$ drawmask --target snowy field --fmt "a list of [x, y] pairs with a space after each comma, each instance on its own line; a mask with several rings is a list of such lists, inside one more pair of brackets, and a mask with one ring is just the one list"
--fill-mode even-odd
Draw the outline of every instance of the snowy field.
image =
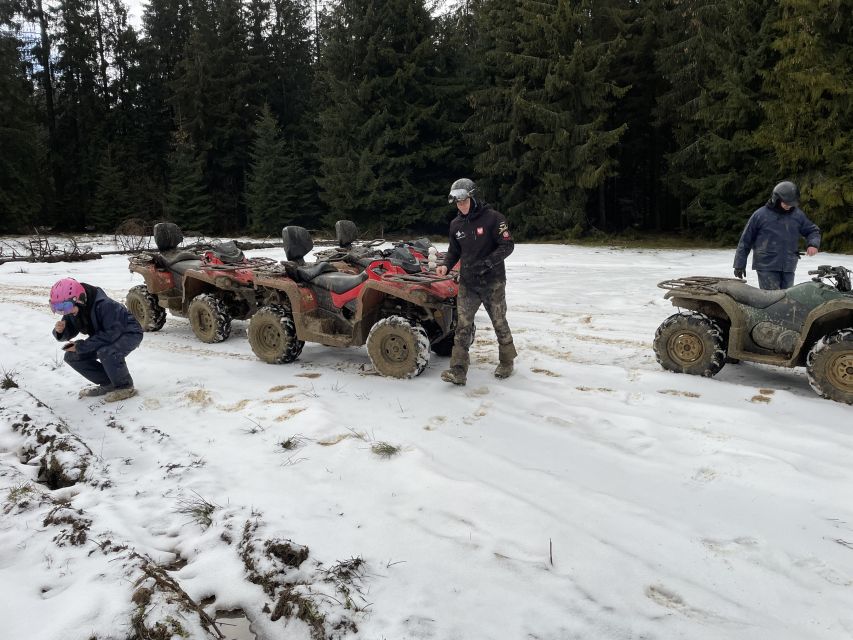
[[[853, 637], [853, 407], [821, 399], [810, 388], [803, 371], [729, 363], [714, 380], [662, 371], [651, 349], [655, 328], [675, 310], [655, 285], [663, 279], [691, 275], [731, 275], [733, 250], [638, 250], [521, 244], [507, 262], [509, 319], [519, 353], [515, 375], [504, 382], [492, 378], [498, 349], [486, 315], [480, 314], [467, 387], [449, 386], [439, 378], [448, 361], [434, 355], [424, 375], [412, 380], [383, 379], [373, 372], [365, 348], [343, 350], [308, 344], [295, 364], [274, 366], [256, 360], [246, 339], [246, 322], [235, 321], [231, 338], [221, 344], [200, 344], [185, 319], [170, 317], [162, 331], [148, 334], [128, 361], [140, 395], [115, 406], [76, 398], [85, 381], [63, 364], [46, 298], [52, 282], [67, 275], [102, 287], [117, 300], [142, 279], [128, 272], [126, 256], [73, 263], [0, 265], [0, 372], [20, 386], [0, 391], [0, 636], [5, 640], [61, 640], [222, 637], [208, 621], [219, 611], [242, 609], [259, 640], [338, 638], [373, 640], [671, 640], [840, 640]], [[39, 440], [31, 426], [67, 427], [69, 447], [54, 454], [80, 457], [80, 482], [54, 491], [37, 482]], [[797, 282], [819, 264], [853, 264], [853, 256], [822, 254], [802, 260]], [[283, 258], [282, 251], [267, 248], [247, 255]], [[220, 625], [225, 638], [237, 637], [235, 628]], [[141, 635], [159, 622], [162, 635]]]

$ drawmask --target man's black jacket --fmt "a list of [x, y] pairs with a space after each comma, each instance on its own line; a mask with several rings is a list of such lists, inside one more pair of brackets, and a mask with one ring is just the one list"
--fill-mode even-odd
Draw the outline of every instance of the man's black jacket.
[[504, 264], [504, 259], [510, 255], [515, 247], [505, 216], [485, 203], [480, 203], [473, 199], [467, 216], [460, 213], [451, 221], [449, 235], [449, 246], [444, 263], [449, 270], [461, 259], [460, 281], [467, 283], [472, 283], [485, 280], [505, 280], [506, 276]]

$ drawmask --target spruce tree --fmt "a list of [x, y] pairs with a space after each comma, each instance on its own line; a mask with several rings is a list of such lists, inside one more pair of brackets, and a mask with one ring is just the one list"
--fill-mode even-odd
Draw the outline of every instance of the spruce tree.
[[136, 161], [141, 167], [141, 173], [145, 178], [146, 187], [144, 192], [149, 198], [145, 208], [153, 218], [162, 217], [165, 200], [166, 181], [173, 142], [174, 123], [177, 119], [177, 112], [173, 94], [172, 85], [179, 64], [183, 58], [192, 29], [190, 0], [147, 0], [142, 18], [144, 34], [138, 45], [137, 65], [128, 71], [133, 82], [129, 84], [138, 88], [133, 103], [137, 135], [139, 140]]
[[50, 197], [49, 180], [43, 169], [46, 157], [44, 132], [36, 123], [36, 115], [33, 105], [33, 89], [25, 74], [25, 66], [20, 54], [20, 42], [11, 30], [16, 27], [11, 15], [0, 15], [0, 228], [7, 232], [21, 232], [38, 219], [45, 197]]
[[112, 232], [124, 220], [135, 215], [135, 210], [128, 186], [131, 182], [119, 164], [115, 163], [111, 149], [107, 147], [99, 167], [97, 186], [89, 219], [90, 225], [101, 231]]
[[99, 77], [99, 64], [97, 56], [97, 30], [92, 0], [63, 0], [55, 9], [57, 23], [56, 38], [56, 145], [53, 158], [57, 171], [57, 207], [61, 214], [56, 223], [66, 228], [81, 229], [88, 225], [87, 216], [96, 187], [98, 162], [104, 144], [103, 125], [107, 110]]
[[754, 142], [772, 151], [770, 165], [774, 171], [774, 180], [791, 179], [798, 183], [804, 196], [802, 206], [823, 229], [823, 248], [844, 251], [853, 250], [853, 98], [853, 42], [850, 37], [853, 27], [853, 3], [847, 0], [816, 3], [812, 0], [780, 0], [781, 13], [774, 25], [779, 36], [772, 44], [779, 55], [775, 65], [764, 74], [763, 90], [770, 97], [764, 102], [766, 119], [755, 135]]
[[624, 131], [624, 125], [608, 127], [608, 116], [624, 89], [610, 82], [615, 51], [622, 45], [618, 37], [610, 41], [597, 39], [591, 23], [596, 10], [590, 2], [561, 0], [493, 0], [484, 5], [482, 45], [488, 48], [484, 59], [493, 82], [475, 95], [475, 112], [468, 126], [473, 136], [480, 130], [485, 147], [476, 160], [476, 167], [496, 188], [503, 211], [510, 216], [522, 235], [579, 235], [589, 227], [588, 210], [590, 198], [615, 171], [614, 148]]
[[254, 128], [254, 140], [251, 152], [251, 172], [249, 176], [246, 196], [249, 213], [249, 229], [254, 233], [263, 235], [276, 234], [284, 225], [300, 223], [300, 199], [292, 188], [292, 182], [297, 178], [293, 169], [298, 165], [298, 159], [289, 153], [276, 121], [269, 108], [266, 104]]
[[478, 31], [474, 13], [480, 0], [464, 3], [436, 20], [437, 58], [435, 64], [436, 71], [434, 85], [438, 109], [434, 136], [443, 142], [443, 160], [432, 167], [429, 183], [433, 184], [422, 196], [425, 209], [425, 231], [446, 233], [448, 221], [456, 214], [456, 207], [447, 203], [446, 195], [453, 181], [461, 177], [475, 176], [473, 171], [475, 149], [465, 135], [465, 124], [472, 114], [468, 96], [481, 87], [480, 76], [482, 67], [478, 62], [475, 44]]
[[167, 219], [177, 224], [186, 232], [212, 233], [217, 227], [212, 203], [208, 194], [204, 174], [203, 160], [198, 155], [186, 132], [180, 127], [174, 135], [174, 149], [170, 157], [168, 189], [164, 214]]
[[[248, 101], [259, 109], [264, 104], [269, 105], [271, 113], [281, 128], [280, 134], [288, 149], [286, 175], [290, 198], [299, 203], [298, 215], [302, 225], [314, 226], [319, 208], [318, 191], [314, 176], [316, 172], [315, 145], [316, 141], [315, 106], [311, 101], [314, 50], [308, 23], [309, 10], [307, 0], [251, 0], [248, 10]], [[297, 210], [293, 209], [291, 215], [297, 215]]]
[[762, 88], [762, 76], [777, 58], [770, 46], [773, 38], [772, 29], [776, 8], [776, 0], [745, 0], [741, 2], [708, 3], [695, 0], [670, 7], [668, 12], [661, 14], [665, 25], [690, 24], [686, 39], [673, 40], [659, 52], [658, 63], [663, 75], [670, 81], [671, 89], [660, 97], [658, 116], [672, 124], [676, 145], [668, 155], [668, 184], [682, 201], [684, 226], [693, 232], [728, 242], [735, 242], [749, 214], [766, 199], [773, 179], [769, 152], [751, 133], [765, 120], [761, 105], [767, 98]]
[[251, 123], [254, 111], [247, 98], [248, 87], [246, 83], [248, 75], [246, 26], [242, 16], [242, 8], [238, 0], [216, 0], [208, 6], [202, 5], [195, 7], [193, 32], [172, 84], [175, 108], [194, 145], [205, 158], [208, 189], [217, 210], [217, 231], [240, 229], [245, 226], [245, 210], [243, 200]]
[[436, 58], [431, 17], [423, 3], [406, 0], [344, 0], [326, 17], [322, 31], [318, 79], [323, 110], [319, 114], [320, 131], [318, 144], [321, 196], [333, 212], [326, 220], [330, 223], [341, 216], [353, 219], [363, 228], [370, 224], [379, 230], [412, 228], [430, 217], [423, 205], [424, 194], [446, 193], [446, 178], [436, 182], [436, 173], [451, 151], [448, 141], [436, 136], [438, 110], [433, 77]]

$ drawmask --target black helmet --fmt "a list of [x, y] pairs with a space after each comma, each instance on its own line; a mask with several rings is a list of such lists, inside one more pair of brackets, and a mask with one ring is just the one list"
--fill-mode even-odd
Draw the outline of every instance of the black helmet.
[[461, 178], [452, 183], [448, 198], [448, 202], [452, 204], [453, 203], [470, 198], [474, 195], [477, 189], [476, 184], [471, 180], [467, 178]]
[[796, 184], [790, 181], [783, 181], [776, 185], [772, 192], [771, 201], [772, 205], [776, 206], [780, 201], [791, 206], [799, 206], [800, 192]]

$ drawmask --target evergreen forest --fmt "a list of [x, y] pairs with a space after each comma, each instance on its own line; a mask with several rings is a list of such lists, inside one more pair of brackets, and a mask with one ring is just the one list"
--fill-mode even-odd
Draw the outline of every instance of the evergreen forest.
[[802, 188], [802, 208], [823, 230], [823, 249], [853, 252], [853, 0], [465, 0], [435, 5], [431, 0], [145, 0], [138, 20], [130, 21], [125, 0], [0, 0], [0, 234], [34, 230], [112, 232], [125, 219], [177, 222], [187, 233], [277, 235], [286, 224], [329, 230], [337, 219], [353, 219], [366, 238], [388, 233], [444, 234], [455, 211], [445, 197], [456, 177], [475, 178], [483, 198], [508, 216], [516, 239], [568, 241], [588, 237], [671, 234], [723, 243], [735, 242], [750, 214], [767, 200], [775, 183], [791, 179]]

